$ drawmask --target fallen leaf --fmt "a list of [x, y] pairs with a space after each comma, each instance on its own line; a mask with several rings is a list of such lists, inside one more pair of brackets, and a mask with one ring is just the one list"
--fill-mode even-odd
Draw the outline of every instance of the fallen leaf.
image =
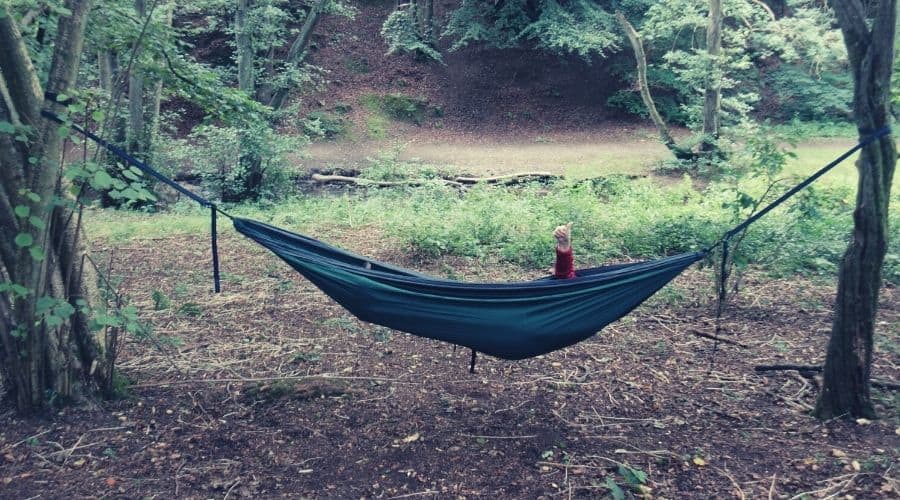
[[868, 419], [864, 418], [859, 418], [855, 420], [858, 425], [868, 425], [872, 423], [872, 421]]
[[693, 461], [693, 463], [699, 466], [703, 466], [707, 465], [707, 462], [701, 457], [694, 457], [692, 461]]
[[114, 478], [110, 477], [105, 480], [105, 482], [108, 487], [115, 487], [117, 483], [117, 480]]
[[409, 443], [417, 441], [420, 437], [420, 434], [417, 432], [404, 438], [402, 440], [403, 443]]
[[832, 449], [831, 454], [835, 457], [839, 458], [846, 457], [846, 453], [844, 451], [837, 449]]
[[852, 469], [857, 472], [859, 472], [861, 470], [861, 466], [858, 460], [852, 460], [850, 464]]
[[80, 467], [84, 466], [86, 462], [86, 459], [82, 458], [81, 458], [77, 460], [76, 459], [73, 463], [72, 461], [72, 466], [77, 468]]

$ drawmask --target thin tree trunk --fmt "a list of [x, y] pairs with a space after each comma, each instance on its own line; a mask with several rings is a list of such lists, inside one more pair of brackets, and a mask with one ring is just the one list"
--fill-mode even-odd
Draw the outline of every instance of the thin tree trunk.
[[[144, 76], [141, 70], [137, 68], [132, 68], [129, 75], [128, 96], [129, 122], [128, 133], [128, 150], [138, 158], [145, 159], [144, 155], [147, 149], [144, 113]], [[134, 6], [137, 16], [142, 22], [147, 14], [144, 0], [134, 0]], [[134, 47], [134, 58], [139, 56], [140, 47]]]
[[237, 0], [237, 7], [235, 19], [236, 44], [236, 48], [238, 63], [238, 83], [239, 89], [244, 91], [253, 97], [255, 94], [255, 89], [253, 59], [254, 57], [251, 34], [247, 25], [247, 17], [252, 4], [252, 0]]
[[[852, 240], [841, 262], [832, 331], [823, 370], [823, 385], [814, 413], [824, 419], [840, 416], [873, 418], [875, 412], [871, 401], [870, 382], [873, 342], [882, 267], [887, 248], [889, 200], [897, 153], [895, 143], [889, 135], [862, 148], [857, 164], [859, 179]], [[845, 0], [832, 3], [844, 36], [854, 80], [854, 113], [858, 128], [864, 134], [890, 125], [890, 86], [896, 30], [897, 0], [881, 0], [866, 6], [858, 0]], [[865, 16], [868, 11], [873, 11], [871, 29]]]
[[[311, 8], [299, 33], [292, 44], [284, 61], [284, 65], [287, 67], [298, 65], [303, 59], [315, 28], [321, 16], [322, 11], [328, 0], [318, 0]], [[291, 89], [285, 88], [279, 88], [273, 95], [272, 99], [267, 103], [275, 110], [279, 110], [283, 105], [288, 94]]]
[[423, 37], [427, 44], [433, 48], [436, 46], [436, 41], [434, 35], [434, 5], [433, 0], [424, 0], [424, 5], [422, 19], [423, 28], [422, 33]]
[[642, 42], [637, 32], [620, 11], [615, 13], [616, 17], [626, 34], [632, 46], [635, 55], [637, 70], [637, 82], [642, 100], [648, 111], [650, 117], [657, 129], [662, 143], [670, 150], [677, 159], [690, 160], [694, 158], [694, 153], [678, 146], [670, 133], [667, 125], [659, 113], [651, 96], [647, 79], [647, 64]]
[[701, 152], [712, 152], [717, 150], [717, 142], [719, 134], [719, 125], [718, 120], [720, 109], [721, 79], [718, 60], [721, 50], [721, 33], [723, 17], [721, 0], [709, 0], [708, 26], [706, 39], [707, 45], [707, 56], [709, 60], [709, 73], [707, 77], [704, 95], [702, 141], [700, 145]]
[[98, 51], [98, 59], [99, 79], [100, 87], [111, 95], [113, 91], [113, 83], [114, 79], [113, 66], [113, 56], [111, 52], [107, 50]]

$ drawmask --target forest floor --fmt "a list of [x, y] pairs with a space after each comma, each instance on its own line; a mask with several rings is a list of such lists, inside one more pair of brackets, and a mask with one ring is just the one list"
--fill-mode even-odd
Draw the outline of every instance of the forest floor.
[[[357, 321], [275, 257], [230, 231], [221, 238], [223, 294], [210, 294], [208, 242], [201, 237], [140, 240], [94, 248], [122, 279], [121, 286], [153, 326], [157, 341], [125, 339], [118, 365], [131, 384], [123, 398], [65, 409], [44, 420], [18, 418], [8, 405], [0, 410], [0, 496], [8, 498], [594, 498], [621, 493], [649, 498], [895, 498], [900, 492], [900, 416], [897, 393], [873, 389], [881, 419], [819, 421], [809, 416], [818, 382], [791, 372], [756, 373], [755, 364], [821, 364], [831, 321], [833, 286], [794, 278], [782, 281], [751, 272], [724, 314], [725, 336], [739, 344], [718, 344], [696, 334], [715, 331], [711, 271], [691, 269], [639, 309], [586, 342], [543, 356], [515, 363], [480, 355], [474, 375], [468, 372], [469, 351]], [[534, 278], [520, 268], [457, 258], [422, 261], [401, 253], [393, 242], [371, 230], [321, 235], [341, 246], [437, 275], [453, 272], [462, 279], [502, 280]], [[896, 288], [883, 288], [874, 369], [875, 379], [900, 380], [900, 294]]]

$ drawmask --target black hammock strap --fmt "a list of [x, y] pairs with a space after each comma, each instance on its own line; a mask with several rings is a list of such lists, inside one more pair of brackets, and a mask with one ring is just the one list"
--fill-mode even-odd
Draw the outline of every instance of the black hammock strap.
[[[219, 265], [217, 242], [216, 213], [220, 213], [231, 219], [235, 219], [231, 215], [220, 209], [212, 202], [189, 190], [144, 162], [131, 155], [116, 145], [112, 144], [80, 126], [63, 120], [59, 115], [48, 110], [42, 110], [41, 114], [48, 119], [68, 126], [77, 132], [90, 139], [121, 159], [200, 204], [211, 209], [211, 245], [213, 257], [214, 288], [217, 294], [220, 290]], [[860, 139], [858, 143], [800, 183], [732, 229], [726, 232], [720, 240], [702, 251], [704, 255], [720, 244], [726, 247], [731, 238], [745, 229], [751, 224], [787, 200], [862, 148], [878, 139], [891, 133], [890, 127], [886, 126], [874, 131], [860, 129], [860, 134], [865, 136]], [[53, 99], [54, 95], [48, 94], [48, 98]]]

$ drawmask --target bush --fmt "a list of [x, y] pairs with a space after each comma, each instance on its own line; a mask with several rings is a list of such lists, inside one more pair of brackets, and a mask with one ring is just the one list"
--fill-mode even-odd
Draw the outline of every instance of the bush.
[[305, 138], [283, 135], [264, 124], [240, 128], [205, 125], [196, 127], [186, 139], [168, 139], [168, 147], [164, 148], [165, 162], [176, 166], [179, 172], [190, 172], [199, 175], [203, 191], [210, 197], [221, 200], [240, 187], [242, 178], [245, 174], [241, 159], [244, 154], [260, 157], [263, 175], [261, 199], [275, 199], [282, 197], [290, 191], [289, 169], [290, 165], [288, 154], [294, 153], [305, 144]]
[[346, 131], [346, 121], [342, 118], [330, 113], [317, 111], [309, 113], [303, 123], [303, 129], [305, 134], [311, 138], [318, 138], [333, 139], [344, 135]]

